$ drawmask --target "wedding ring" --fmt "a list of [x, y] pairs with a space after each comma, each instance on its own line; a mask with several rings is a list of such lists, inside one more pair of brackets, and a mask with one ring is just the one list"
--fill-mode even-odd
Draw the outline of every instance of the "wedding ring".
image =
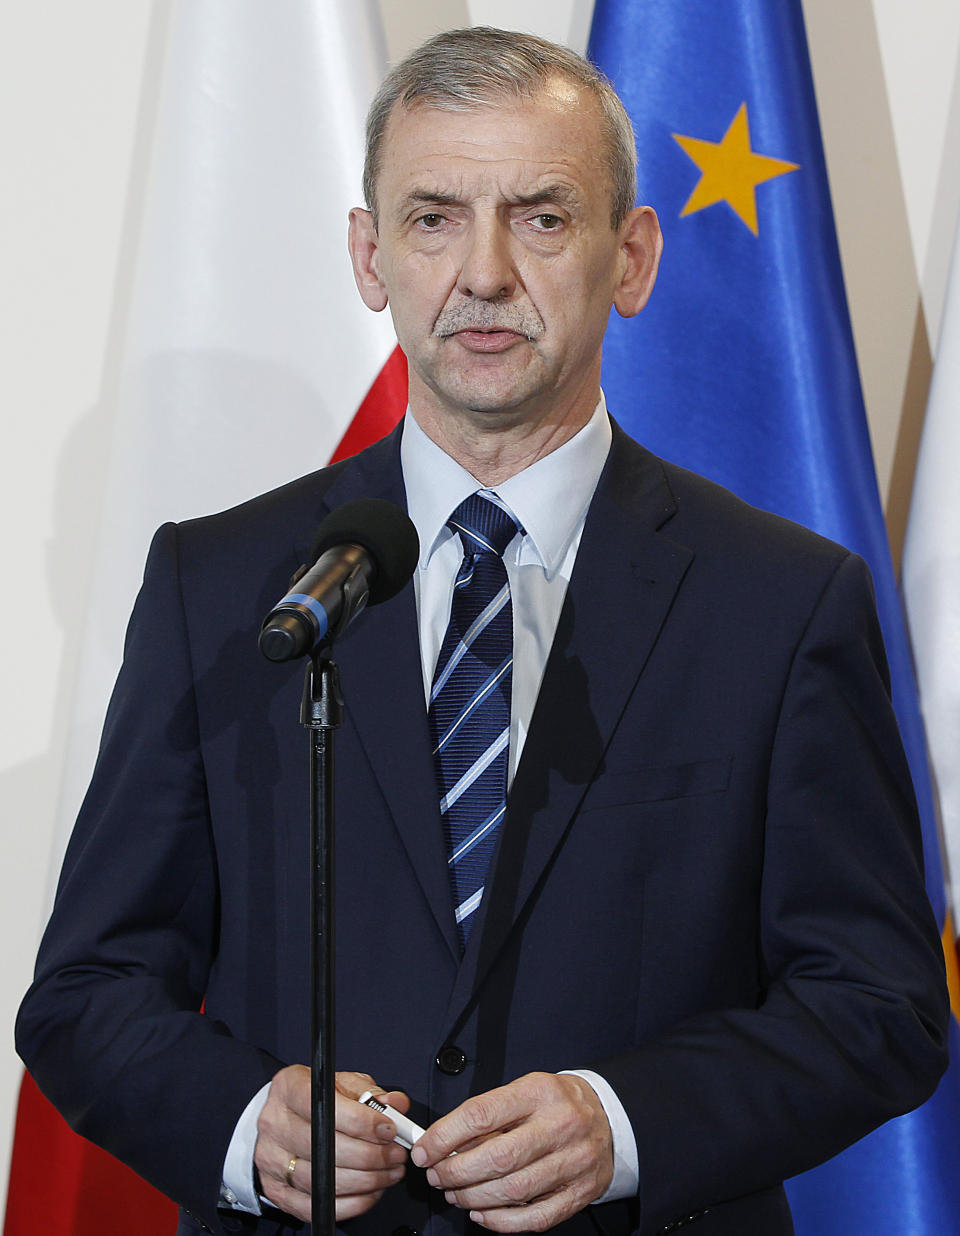
[[299, 1156], [293, 1156], [288, 1163], [285, 1174], [288, 1186], [292, 1188], [294, 1187], [294, 1175], [297, 1164], [299, 1160]]

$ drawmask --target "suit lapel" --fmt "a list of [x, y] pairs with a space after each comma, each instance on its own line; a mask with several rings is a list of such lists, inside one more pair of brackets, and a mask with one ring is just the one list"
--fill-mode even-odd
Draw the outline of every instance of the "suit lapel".
[[[335, 659], [340, 666], [347, 719], [354, 728], [390, 810], [419, 883], [454, 958], [460, 958], [425, 708], [414, 588], [411, 581], [396, 597], [367, 611], [350, 626], [335, 646]], [[407, 509], [399, 458], [400, 427], [385, 440], [347, 463], [327, 493], [321, 517], [342, 503], [366, 497], [379, 497]], [[301, 561], [305, 560], [304, 547], [299, 547]]]
[[[491, 883], [461, 965], [449, 1007], [451, 1024], [461, 1014], [500, 950], [558, 848], [589, 785], [602, 768], [605, 750], [654, 646], [694, 554], [662, 531], [677, 509], [659, 461], [614, 427], [614, 443], [591, 506], [527, 739], [508, 802], [508, 815]], [[346, 709], [390, 809], [425, 897], [454, 958], [459, 956], [424, 701], [414, 589], [410, 583], [393, 600], [369, 610], [349, 628], [337, 645]], [[399, 430], [346, 464], [327, 492], [320, 518], [341, 503], [363, 497], [378, 497], [407, 506], [399, 464]], [[299, 545], [297, 561], [306, 561], [310, 546]], [[415, 655], [397, 655], [397, 649], [414, 650]]]
[[601, 772], [605, 750], [651, 652], [694, 554], [687, 547], [674, 543], [660, 531], [675, 512], [675, 504], [659, 462], [615, 427], [614, 443], [592, 503], [525, 746], [508, 801], [508, 812], [489, 897], [485, 895], [450, 1005], [451, 1021], [456, 1019], [484, 977], [556, 851], [590, 782]]

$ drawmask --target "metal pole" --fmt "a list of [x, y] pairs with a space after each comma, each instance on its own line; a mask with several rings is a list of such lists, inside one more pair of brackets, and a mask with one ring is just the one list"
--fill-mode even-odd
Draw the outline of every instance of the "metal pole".
[[310, 730], [311, 928], [311, 1101], [312, 1231], [319, 1236], [335, 1236], [335, 1027], [334, 986], [335, 962], [334, 911], [334, 731], [342, 722], [343, 704], [337, 667], [334, 661], [317, 656], [307, 664], [300, 722]]

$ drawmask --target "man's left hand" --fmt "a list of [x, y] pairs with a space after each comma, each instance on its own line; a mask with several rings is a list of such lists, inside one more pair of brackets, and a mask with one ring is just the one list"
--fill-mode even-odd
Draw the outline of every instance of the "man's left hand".
[[600, 1101], [590, 1085], [580, 1077], [537, 1072], [472, 1098], [432, 1124], [413, 1149], [411, 1159], [419, 1166], [427, 1168], [427, 1182], [444, 1190], [448, 1202], [469, 1211], [472, 1222], [497, 1232], [542, 1232], [565, 1220], [602, 1195], [610, 1184], [613, 1172], [612, 1134]]

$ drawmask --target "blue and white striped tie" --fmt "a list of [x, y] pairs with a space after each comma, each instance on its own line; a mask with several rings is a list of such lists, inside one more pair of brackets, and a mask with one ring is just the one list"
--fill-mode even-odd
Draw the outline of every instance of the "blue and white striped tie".
[[475, 493], [458, 506], [447, 522], [460, 536], [465, 554], [455, 581], [450, 620], [438, 659], [430, 700], [429, 714], [456, 914], [462, 944], [466, 943], [474, 913], [480, 903], [499, 828], [505, 813], [509, 747], [513, 646], [513, 629], [510, 591], [502, 555], [518, 528], [513, 516], [490, 499]]

